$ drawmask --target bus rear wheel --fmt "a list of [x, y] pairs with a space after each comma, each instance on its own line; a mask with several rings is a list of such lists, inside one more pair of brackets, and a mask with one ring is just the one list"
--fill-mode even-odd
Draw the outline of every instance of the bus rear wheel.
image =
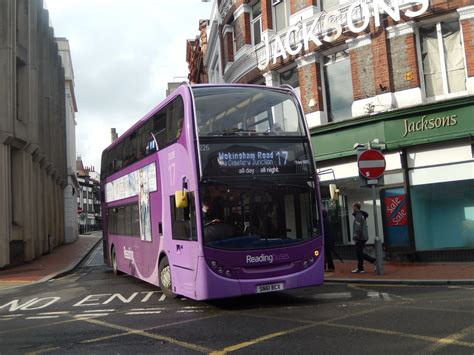
[[113, 271], [115, 275], [119, 275], [123, 273], [122, 272], [118, 270], [117, 261], [116, 257], [115, 248], [113, 247], [111, 252], [112, 258], [112, 263]]
[[159, 285], [163, 293], [166, 297], [170, 298], [174, 298], [177, 296], [172, 292], [173, 288], [171, 275], [171, 271], [169, 263], [167, 257], [165, 257], [160, 261], [159, 266]]

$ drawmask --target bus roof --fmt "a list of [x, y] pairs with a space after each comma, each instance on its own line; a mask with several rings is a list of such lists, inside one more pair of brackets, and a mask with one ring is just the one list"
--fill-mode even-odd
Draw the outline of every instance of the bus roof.
[[177, 96], [183, 93], [186, 88], [213, 87], [247, 87], [260, 88], [266, 90], [277, 90], [288, 91], [288, 88], [282, 87], [270, 87], [262, 85], [250, 84], [238, 84], [234, 83], [230, 84], [190, 84], [183, 82], [180, 86], [151, 110], [141, 118], [108, 146], [104, 150], [104, 152], [112, 149], [126, 138], [133, 132], [147, 121], [151, 117], [164, 106], [173, 99]]

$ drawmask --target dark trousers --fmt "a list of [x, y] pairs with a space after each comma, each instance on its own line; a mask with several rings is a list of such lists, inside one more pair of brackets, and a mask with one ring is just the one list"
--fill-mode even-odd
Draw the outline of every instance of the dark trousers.
[[364, 270], [363, 262], [366, 260], [373, 264], [375, 263], [376, 259], [373, 257], [369, 255], [364, 252], [364, 247], [366, 243], [365, 241], [356, 241], [356, 251], [358, 263], [358, 269], [360, 270]]
[[325, 263], [327, 267], [328, 270], [334, 270], [335, 268], [333, 260], [333, 258], [331, 250], [331, 246], [325, 244]]

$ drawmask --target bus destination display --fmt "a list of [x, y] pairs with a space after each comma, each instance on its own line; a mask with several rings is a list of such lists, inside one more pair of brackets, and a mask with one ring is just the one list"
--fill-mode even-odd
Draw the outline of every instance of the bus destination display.
[[240, 144], [236, 145], [212, 144], [201, 144], [200, 148], [202, 160], [203, 172], [203, 176], [231, 176], [254, 175], [306, 174], [311, 174], [311, 162], [307, 147], [301, 143], [268, 143], [264, 145], [256, 144]]

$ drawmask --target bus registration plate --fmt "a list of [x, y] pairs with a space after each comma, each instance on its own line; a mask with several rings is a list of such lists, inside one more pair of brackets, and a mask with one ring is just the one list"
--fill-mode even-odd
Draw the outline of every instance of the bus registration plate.
[[256, 293], [263, 293], [270, 292], [279, 291], [284, 289], [283, 283], [274, 283], [276, 284], [259, 285], [256, 289]]

